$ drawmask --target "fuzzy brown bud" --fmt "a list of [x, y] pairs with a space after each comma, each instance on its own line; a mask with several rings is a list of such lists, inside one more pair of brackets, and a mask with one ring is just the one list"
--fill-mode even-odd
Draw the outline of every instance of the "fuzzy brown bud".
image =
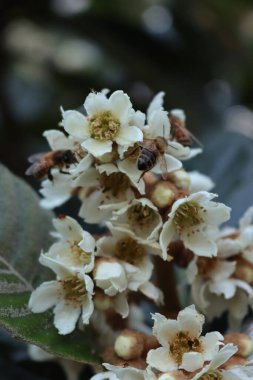
[[187, 193], [189, 192], [190, 186], [190, 177], [188, 173], [183, 169], [179, 169], [171, 173], [166, 174], [166, 179], [172, 182], [177, 188], [177, 189], [185, 191]]
[[229, 333], [224, 336], [224, 342], [225, 344], [230, 343], [232, 343], [238, 347], [238, 351], [237, 351], [236, 355], [240, 355], [244, 357], [248, 357], [253, 351], [253, 342], [249, 336], [245, 334], [241, 333]]
[[145, 335], [141, 333], [132, 331], [130, 330], [124, 330], [118, 337], [115, 342], [114, 347], [115, 352], [117, 355], [119, 357], [126, 360], [136, 359], [140, 357], [142, 355], [144, 347], [144, 343]]
[[236, 278], [238, 278], [250, 284], [253, 282], [253, 265], [251, 264], [247, 261], [241, 258], [237, 260], [237, 262], [236, 269], [234, 274]]
[[173, 184], [168, 181], [162, 181], [162, 180], [157, 182], [151, 190], [150, 194], [150, 198], [154, 205], [161, 209], [170, 207], [174, 202], [177, 198], [178, 192], [177, 188]]

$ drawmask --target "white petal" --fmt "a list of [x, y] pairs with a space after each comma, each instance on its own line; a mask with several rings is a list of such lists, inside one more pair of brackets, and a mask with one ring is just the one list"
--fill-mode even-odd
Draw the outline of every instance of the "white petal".
[[203, 354], [204, 358], [205, 361], [209, 361], [212, 360], [216, 353], [218, 352], [220, 344], [222, 344], [219, 342], [223, 340], [223, 337], [219, 332], [215, 331], [217, 332], [212, 332], [208, 333], [201, 339], [204, 350]]
[[158, 313], [154, 313], [156, 314], [152, 315], [152, 319], [154, 319], [153, 334], [158, 340], [161, 345], [167, 348], [169, 348], [170, 341], [174, 339], [176, 334], [180, 331], [180, 327], [178, 321], [170, 319], [168, 319], [164, 316]]
[[70, 111], [63, 111], [63, 125], [65, 130], [71, 135], [77, 138], [84, 139], [88, 137], [89, 135], [89, 131], [87, 118], [84, 115], [77, 111], [73, 110], [68, 110]]
[[104, 94], [100, 92], [96, 93], [95, 92], [91, 92], [86, 98], [84, 103], [84, 107], [88, 114], [89, 115], [93, 115], [100, 112], [108, 109], [108, 100]]
[[74, 219], [68, 216], [64, 216], [57, 218], [53, 219], [53, 224], [55, 228], [60, 234], [62, 238], [66, 241], [73, 242], [78, 242], [81, 240], [82, 236], [82, 229], [78, 222]]
[[174, 226], [173, 221], [172, 219], [167, 219], [169, 220], [165, 222], [163, 226], [162, 233], [161, 231], [159, 242], [161, 246], [163, 254], [163, 259], [166, 260], [168, 256], [167, 251], [169, 244], [176, 235], [177, 235], [176, 230]]
[[89, 138], [86, 140], [81, 144], [84, 149], [85, 149], [95, 157], [98, 157], [103, 155], [104, 154], [112, 151], [112, 141], [98, 141], [94, 139], [90, 138]]
[[212, 202], [208, 202], [207, 211], [206, 213], [202, 213], [205, 223], [213, 225], [218, 225], [226, 221], [230, 218], [231, 208], [228, 207], [221, 203]]
[[89, 187], [98, 186], [99, 184], [99, 178], [100, 176], [98, 172], [95, 168], [91, 167], [86, 170], [79, 176], [73, 181], [73, 185], [77, 187], [79, 186], [84, 187]]
[[117, 144], [125, 146], [124, 151], [126, 151], [128, 147], [133, 145], [134, 143], [139, 142], [143, 140], [143, 134], [140, 128], [133, 126], [128, 126], [121, 128], [115, 140], [117, 143]]
[[57, 305], [54, 310], [54, 324], [55, 326], [58, 330], [59, 334], [64, 335], [71, 333], [75, 328], [76, 323], [79, 317], [80, 313], [81, 310], [79, 305], [77, 306], [71, 303], [67, 303], [66, 301], [62, 301], [57, 304]]
[[196, 277], [198, 273], [197, 260], [196, 256], [190, 263], [187, 268], [187, 270], [186, 272], [189, 283], [192, 284]]
[[66, 135], [62, 132], [58, 130], [47, 130], [43, 132], [43, 136], [47, 139], [49, 145], [52, 150], [69, 149], [73, 149], [74, 146], [73, 141], [66, 137]]
[[109, 99], [109, 108], [112, 112], [121, 122], [125, 121], [128, 115], [130, 109], [132, 105], [129, 96], [122, 91], [118, 90], [111, 94], [110, 98]]
[[202, 314], [198, 313], [194, 305], [190, 305], [192, 306], [187, 307], [183, 310], [179, 312], [177, 319], [179, 323], [181, 332], [182, 331], [187, 331], [190, 335], [192, 337], [199, 337], [202, 331], [202, 327], [204, 323], [204, 317]]
[[210, 363], [210, 368], [212, 369], [216, 369], [229, 360], [238, 350], [238, 348], [232, 344], [230, 343], [222, 347], [215, 356]]
[[[156, 165], [152, 170], [155, 173], [159, 174], [163, 174], [165, 169], [166, 173], [172, 172], [181, 168], [182, 167], [182, 163], [176, 158], [170, 155], [166, 154], [164, 154], [164, 165], [161, 165], [161, 162], [158, 162]], [[165, 166], [165, 168], [162, 167]]]
[[149, 120], [149, 128], [147, 131], [148, 136], [155, 138], [158, 137], [162, 137], [168, 140], [170, 136], [170, 123], [167, 112], [162, 110], [156, 110], [150, 115]]
[[117, 376], [112, 372], [107, 372], [107, 371], [105, 372], [99, 373], [91, 377], [90, 380], [119, 380]]
[[194, 233], [193, 233], [186, 231], [182, 232], [181, 237], [184, 243], [185, 247], [193, 251], [196, 255], [200, 256], [209, 257], [216, 256], [217, 254], [217, 246], [214, 241], [210, 240], [207, 235], [202, 232], [203, 231], [196, 231], [195, 229]]
[[82, 233], [82, 239], [78, 245], [86, 252], [94, 252], [95, 246], [95, 240], [92, 235], [88, 232], [83, 230]]
[[84, 158], [82, 158], [80, 162], [72, 169], [71, 168], [71, 173], [72, 175], [76, 175], [85, 171], [90, 168], [91, 164], [93, 163], [93, 159], [92, 155], [88, 154], [86, 154]]
[[114, 307], [115, 311], [121, 315], [123, 317], [121, 318], [126, 318], [129, 314], [129, 306], [127, 300], [127, 293], [121, 293], [114, 297]]
[[186, 120], [186, 116], [185, 113], [183, 109], [173, 109], [170, 111], [170, 115], [171, 114], [176, 117], [180, 119], [184, 124]]
[[84, 324], [89, 324], [89, 321], [92, 314], [94, 310], [94, 306], [90, 295], [87, 295], [82, 303], [82, 320]]
[[202, 367], [204, 363], [203, 355], [197, 352], [188, 352], [190, 353], [185, 353], [183, 356], [181, 366], [178, 368], [183, 369], [189, 372], [193, 372], [198, 369]]
[[58, 302], [59, 292], [58, 294], [59, 290], [60, 286], [59, 287], [58, 281], [49, 281], [41, 284], [38, 288], [33, 291], [30, 297], [29, 304], [29, 308], [33, 311], [31, 312], [38, 313], [43, 312], [48, 309], [50, 308]]
[[40, 256], [39, 261], [41, 264], [51, 269], [55, 274], [61, 278], [70, 277], [68, 276], [73, 276], [73, 273], [70, 268], [68, 268], [61, 262], [49, 256], [42, 253]]
[[155, 95], [155, 96], [150, 103], [149, 108], [148, 106], [147, 113], [148, 119], [154, 111], [161, 109], [163, 110], [163, 100], [165, 93], [166, 92], [159, 92], [159, 93]]
[[138, 190], [141, 194], [145, 194], [145, 184], [143, 180], [144, 179], [140, 179], [142, 172], [143, 171], [139, 171], [137, 167], [137, 163], [134, 161], [129, 159], [125, 159], [123, 160], [118, 162], [118, 167], [119, 171], [126, 174], [129, 178], [132, 183]]
[[225, 299], [229, 299], [233, 297], [235, 295], [236, 289], [236, 285], [233, 281], [228, 279], [228, 280], [221, 281], [217, 283], [218, 282], [213, 282], [209, 284], [209, 287], [210, 291], [218, 295], [224, 295]]
[[163, 372], [171, 370], [176, 370], [178, 367], [176, 363], [170, 355], [168, 349], [164, 348], [165, 347], [161, 347], [159, 348], [150, 350], [148, 353], [146, 361], [152, 367], [158, 369], [158, 370]]
[[139, 290], [147, 297], [153, 300], [157, 305], [163, 304], [163, 294], [160, 289], [152, 284], [152, 282], [148, 281], [140, 286]]
[[114, 372], [119, 380], [144, 380], [144, 374], [143, 376], [144, 371], [133, 367], [125, 367], [110, 365], [112, 364], [103, 363], [103, 366], [110, 371]]

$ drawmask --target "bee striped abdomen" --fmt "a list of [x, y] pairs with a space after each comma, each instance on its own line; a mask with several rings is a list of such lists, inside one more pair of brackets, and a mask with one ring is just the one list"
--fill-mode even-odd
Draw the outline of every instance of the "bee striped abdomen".
[[138, 160], [137, 164], [138, 170], [145, 171], [147, 171], [151, 169], [155, 166], [157, 158], [157, 155], [152, 151], [146, 148], [143, 148], [139, 157]]

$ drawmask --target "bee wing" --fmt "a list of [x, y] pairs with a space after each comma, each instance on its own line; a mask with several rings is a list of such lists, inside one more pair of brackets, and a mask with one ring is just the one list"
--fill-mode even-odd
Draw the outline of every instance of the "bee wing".
[[38, 162], [34, 162], [33, 164], [29, 166], [25, 172], [25, 174], [29, 176], [30, 175], [34, 175], [35, 169], [36, 171], [37, 163]]
[[28, 157], [28, 162], [32, 163], [36, 163], [38, 161], [49, 152], [40, 152], [42, 153], [37, 153], [32, 155]]
[[200, 141], [201, 140], [198, 140], [194, 134], [192, 134], [188, 129], [188, 132], [193, 141], [195, 141], [201, 148], [205, 147], [203, 145]]
[[167, 179], [166, 178], [165, 174], [166, 175], [168, 171], [168, 169], [165, 157], [164, 155], [160, 155], [159, 162], [160, 160], [160, 166], [162, 174], [163, 179]]

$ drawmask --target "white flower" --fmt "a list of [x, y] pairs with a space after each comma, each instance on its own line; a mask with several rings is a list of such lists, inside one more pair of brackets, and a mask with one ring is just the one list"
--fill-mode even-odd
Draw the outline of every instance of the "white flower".
[[57, 219], [53, 219], [53, 224], [57, 232], [54, 236], [58, 237], [59, 241], [52, 245], [46, 255], [47, 256], [53, 258], [72, 270], [83, 271], [88, 274], [92, 270], [94, 265], [95, 245], [95, 240], [90, 233], [82, 229], [78, 222], [69, 216], [61, 215]]
[[83, 324], [88, 324], [94, 308], [92, 300], [93, 288], [93, 281], [89, 276], [81, 272], [75, 272], [53, 259], [44, 255], [41, 255], [40, 262], [54, 271], [57, 276], [57, 280], [49, 281], [42, 283], [37, 289], [32, 292], [29, 302], [29, 308], [35, 313], [41, 313], [54, 306], [54, 325], [58, 330], [59, 334], [64, 335], [71, 333], [74, 329], [81, 314]]
[[162, 220], [157, 208], [153, 205], [151, 201], [145, 198], [141, 198], [139, 199], [135, 199], [131, 202], [118, 210], [113, 212], [113, 216], [111, 220], [113, 225], [133, 231], [136, 235], [144, 239], [156, 239], [162, 226]]
[[153, 333], [155, 335], [162, 347], [149, 351], [147, 357], [147, 363], [152, 367], [164, 372], [171, 370], [183, 369], [189, 372], [192, 372], [202, 367], [205, 361], [211, 361], [219, 349], [220, 340], [223, 340], [223, 336], [218, 332], [207, 333], [205, 336], [201, 336], [202, 328], [204, 321], [204, 316], [197, 312], [194, 305], [192, 305], [182, 310], [178, 315], [177, 320], [166, 319], [165, 317], [157, 313], [153, 315], [154, 322]]
[[202, 191], [178, 200], [173, 204], [172, 209], [168, 217], [168, 221], [165, 222], [160, 236], [160, 243], [165, 257], [168, 245], [174, 237], [179, 236], [183, 240], [185, 247], [193, 251], [196, 255], [209, 257], [217, 255], [217, 248], [215, 240], [217, 234], [215, 233], [218, 225], [228, 220], [230, 216], [230, 208], [221, 203], [218, 203], [210, 201], [217, 195], [203, 191]]
[[148, 380], [144, 375], [145, 371], [132, 367], [125, 367], [115, 366], [107, 363], [103, 363], [103, 366], [109, 371], [101, 373], [100, 373], [92, 377], [90, 380], [131, 380]]
[[82, 147], [95, 157], [99, 157], [107, 153], [112, 151], [113, 141], [117, 144], [119, 154], [121, 158], [124, 152], [135, 143], [143, 140], [143, 135], [141, 129], [137, 126], [131, 125], [131, 121], [139, 119], [132, 116], [134, 112], [129, 97], [122, 91], [115, 91], [108, 99], [103, 92], [94, 93], [94, 91], [88, 95], [84, 103], [84, 108], [87, 113], [87, 116], [77, 111], [72, 110], [66, 111], [62, 111], [63, 115], [63, 127], [68, 133], [76, 138], [80, 139]]
[[82, 205], [78, 214], [88, 223], [102, 223], [111, 218], [113, 211], [122, 207], [134, 198], [133, 188], [128, 176], [118, 170], [116, 166], [112, 164], [106, 164], [98, 166], [99, 170], [90, 167], [83, 175], [76, 179], [75, 186], [80, 186], [84, 188], [79, 192], [79, 196], [82, 202]]
[[[218, 368], [222, 366], [222, 365], [230, 359], [238, 350], [238, 348], [232, 344], [227, 344], [219, 350], [208, 365], [207, 365], [190, 380], [196, 380], [200, 379], [203, 380], [207, 379], [236, 380], [232, 377], [230, 378], [225, 376], [227, 371], [225, 371]], [[240, 380], [243, 380], [243, 378], [240, 378]]]
[[53, 181], [46, 179], [42, 181], [41, 186], [40, 193], [43, 197], [40, 202], [41, 206], [48, 209], [52, 209], [61, 205], [70, 199], [74, 190], [73, 186], [71, 181], [72, 181], [71, 175], [64, 174], [60, 173], [57, 169], [52, 169], [51, 173], [53, 177]]
[[[113, 236], [106, 236], [101, 238], [97, 241], [98, 255], [103, 257], [112, 258], [116, 261], [117, 260], [118, 265], [114, 264], [110, 269], [108, 264], [107, 267], [107, 271], [103, 270], [103, 282], [101, 282], [101, 275], [99, 278], [95, 273], [95, 279], [99, 279], [98, 286], [104, 286], [107, 290], [107, 292], [123, 291], [126, 285], [125, 278], [127, 279], [127, 289], [134, 291], [140, 291], [148, 297], [159, 303], [162, 302], [162, 295], [160, 290], [158, 289], [149, 281], [151, 277], [153, 269], [153, 265], [148, 254], [162, 255], [159, 244], [154, 241], [137, 238], [133, 232], [125, 229], [117, 228], [113, 227], [111, 223], [107, 223], [107, 226]], [[105, 262], [102, 267], [105, 268], [106, 264]]]
[[113, 296], [126, 290], [128, 285], [127, 276], [124, 266], [120, 264], [117, 260], [111, 259], [103, 259], [101, 258], [96, 261], [93, 277], [97, 287], [98, 287], [104, 290], [105, 294], [110, 295], [108, 296]]

